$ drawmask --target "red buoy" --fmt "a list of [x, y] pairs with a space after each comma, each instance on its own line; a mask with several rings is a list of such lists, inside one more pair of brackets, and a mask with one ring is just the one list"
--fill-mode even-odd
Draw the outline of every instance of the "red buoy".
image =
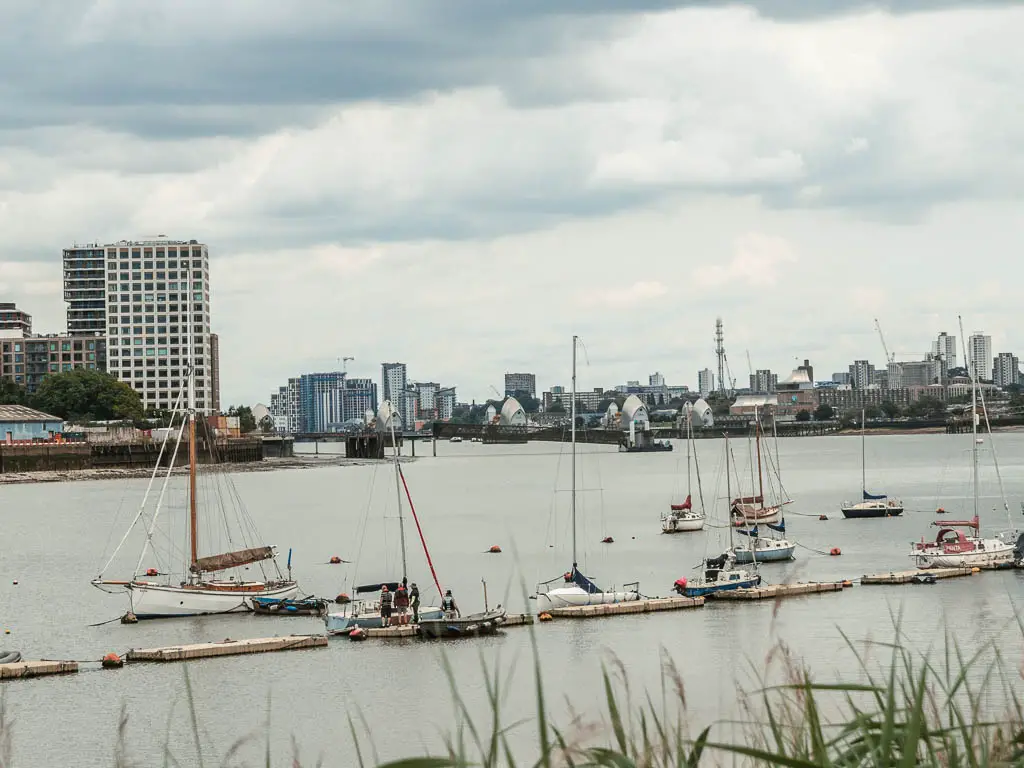
[[608, 536], [603, 539], [602, 538], [602, 543], [608, 544], [613, 543], [614, 543], [614, 541], [613, 537], [609, 536]]
[[494, 545], [489, 548], [488, 553], [500, 553], [502, 552], [501, 547], [497, 545]]
[[830, 551], [829, 555], [833, 556], [837, 556], [841, 555], [841, 550], [837, 547], [833, 547]]
[[331, 564], [340, 564], [342, 561], [340, 557], [338, 556], [332, 556], [329, 560], [330, 565]]
[[145, 575], [150, 577], [154, 576], [158, 576], [159, 574], [158, 570], [155, 568], [148, 568]]
[[335, 603], [340, 604], [346, 604], [351, 602], [350, 596], [346, 593], [339, 593], [335, 599]]
[[103, 668], [119, 668], [123, 666], [124, 660], [115, 653], [108, 653], [101, 659], [101, 664]]
[[818, 519], [821, 521], [826, 521], [829, 519], [827, 515], [823, 514], [821, 514]]

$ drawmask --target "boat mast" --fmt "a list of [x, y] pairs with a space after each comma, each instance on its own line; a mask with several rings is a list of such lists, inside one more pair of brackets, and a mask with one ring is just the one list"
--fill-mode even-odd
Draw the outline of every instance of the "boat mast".
[[[962, 317], [958, 315], [958, 320], [962, 344], [964, 345], [965, 357], [968, 369], [968, 373], [972, 386], [972, 410], [971, 414], [972, 428], [972, 466], [973, 488], [973, 512], [975, 517], [979, 517], [979, 494], [978, 439], [977, 430], [978, 426], [977, 399], [977, 383], [971, 359], [966, 354], [966, 343], [964, 336]], [[980, 526], [975, 532], [980, 538]]]
[[725, 470], [727, 490], [726, 500], [727, 506], [727, 514], [726, 518], [729, 531], [729, 545], [730, 551], [733, 547], [732, 501], [731, 497], [730, 460], [730, 449], [728, 443], [728, 433], [723, 430], [723, 436], [725, 440]]
[[571, 408], [571, 446], [572, 450], [571, 463], [571, 472], [572, 476], [571, 487], [571, 512], [573, 559], [573, 568], [576, 569], [578, 561], [577, 556], [576, 525], [576, 417], [576, 370], [577, 336], [573, 335], [572, 351]]
[[862, 409], [862, 480], [862, 501], [865, 497], [866, 491], [866, 451], [865, 447], [866, 421], [866, 410]]
[[395, 413], [393, 403], [389, 414], [391, 434], [393, 445], [393, 460], [397, 499], [402, 563], [402, 574], [403, 584], [407, 579], [407, 558], [402, 499], [402, 482], [399, 461], [399, 450], [395, 428]]
[[189, 428], [189, 500], [190, 522], [190, 552], [191, 560], [190, 565], [195, 566], [198, 559], [198, 526], [197, 503], [197, 472], [196, 417], [195, 377], [194, 330], [191, 317], [188, 322], [189, 333], [188, 338], [188, 360], [187, 377]]
[[688, 419], [687, 428], [687, 492], [688, 496], [691, 495], [691, 457], [692, 435], [692, 424]]
[[759, 495], [761, 498], [760, 506], [764, 510], [764, 493], [763, 488], [762, 465], [760, 446], [761, 427], [759, 416], [755, 408], [755, 425], [756, 447], [758, 475], [758, 481]]

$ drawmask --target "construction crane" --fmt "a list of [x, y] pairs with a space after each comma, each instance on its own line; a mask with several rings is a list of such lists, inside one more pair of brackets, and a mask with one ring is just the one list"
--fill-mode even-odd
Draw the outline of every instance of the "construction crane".
[[887, 345], [879, 322], [877, 318], [875, 318], [874, 323], [883, 347], [887, 364], [895, 362], [895, 354], [890, 354], [889, 350]]
[[338, 359], [341, 364], [343, 369], [343, 374], [347, 375], [347, 361], [354, 361], [355, 358], [350, 356], [345, 356]]

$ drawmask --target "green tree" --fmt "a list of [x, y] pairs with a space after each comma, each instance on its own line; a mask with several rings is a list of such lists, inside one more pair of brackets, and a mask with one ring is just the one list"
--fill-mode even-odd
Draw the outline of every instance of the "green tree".
[[801, 409], [795, 414], [796, 421], [803, 422], [807, 422], [811, 420], [811, 412], [805, 409]]
[[24, 387], [7, 378], [0, 377], [0, 404], [5, 405], [20, 405], [25, 404], [27, 397]]
[[822, 402], [813, 412], [814, 419], [818, 421], [827, 421], [833, 419], [835, 415], [835, 412], [831, 405]]
[[227, 412], [227, 416], [232, 417], [238, 417], [240, 432], [245, 434], [256, 431], [257, 425], [250, 406], [231, 406]]
[[565, 413], [566, 411], [562, 401], [562, 397], [556, 397], [548, 409], [548, 413]]
[[899, 406], [889, 400], [886, 400], [881, 403], [880, 408], [886, 418], [894, 419], [900, 416], [902, 412]]
[[517, 390], [514, 395], [526, 413], [536, 413], [540, 410], [541, 404], [539, 400], [531, 395], [528, 391], [522, 390]]
[[916, 418], [939, 418], [946, 415], [946, 408], [944, 403], [935, 398], [925, 396], [920, 398], [909, 406], [906, 410], [907, 415]]
[[127, 384], [102, 371], [81, 368], [44, 377], [37, 390], [31, 398], [30, 404], [37, 409], [66, 420], [79, 421], [104, 421], [119, 420], [141, 422], [145, 413], [139, 395]]
[[873, 405], [865, 407], [864, 411], [865, 419], [877, 419], [882, 417], [884, 413], [880, 406]]

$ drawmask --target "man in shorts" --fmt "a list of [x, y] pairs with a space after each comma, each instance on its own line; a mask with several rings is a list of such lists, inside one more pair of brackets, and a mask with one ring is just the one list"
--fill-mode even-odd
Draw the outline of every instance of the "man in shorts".
[[382, 627], [390, 627], [392, 611], [392, 595], [389, 591], [387, 586], [383, 584], [380, 599], [380, 611]]
[[394, 607], [398, 618], [397, 623], [404, 626], [408, 624], [408, 610], [410, 603], [410, 598], [407, 590], [405, 584], [400, 584], [394, 596]]

